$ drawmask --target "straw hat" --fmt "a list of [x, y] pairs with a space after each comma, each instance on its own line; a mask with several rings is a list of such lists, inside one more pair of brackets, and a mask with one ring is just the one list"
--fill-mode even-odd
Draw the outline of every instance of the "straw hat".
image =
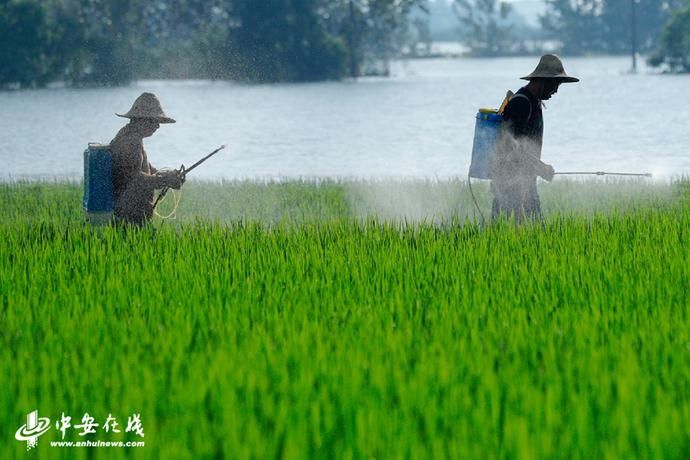
[[128, 112], [124, 114], [116, 114], [117, 116], [131, 119], [136, 118], [142, 118], [153, 119], [161, 123], [175, 123], [176, 121], [165, 114], [157, 97], [152, 93], [144, 92], [137, 98]]
[[578, 78], [567, 75], [564, 69], [562, 62], [558, 56], [551, 54], [547, 54], [542, 56], [539, 63], [534, 71], [530, 75], [520, 78], [525, 80], [529, 80], [541, 78], [552, 79], [557, 79], [564, 83], [575, 82], [579, 82]]

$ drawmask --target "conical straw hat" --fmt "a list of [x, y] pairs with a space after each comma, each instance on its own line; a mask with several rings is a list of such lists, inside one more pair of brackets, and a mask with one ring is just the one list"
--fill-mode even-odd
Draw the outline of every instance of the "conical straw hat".
[[558, 56], [551, 54], [547, 54], [542, 56], [539, 63], [534, 71], [529, 75], [521, 78], [527, 80], [542, 78], [557, 79], [565, 83], [572, 82], [579, 82], [578, 78], [567, 75], [564, 69], [562, 62]]
[[154, 119], [160, 123], [175, 123], [175, 120], [167, 116], [163, 111], [160, 103], [157, 97], [152, 93], [144, 92], [137, 98], [128, 112], [124, 114], [115, 114], [118, 116], [131, 119], [136, 118], [141, 118]]

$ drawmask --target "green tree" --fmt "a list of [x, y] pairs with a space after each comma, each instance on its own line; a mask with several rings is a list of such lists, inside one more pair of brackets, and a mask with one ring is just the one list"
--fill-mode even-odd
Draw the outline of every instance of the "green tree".
[[233, 26], [232, 19], [229, 15], [233, 2], [221, 0], [157, 0], [150, 2], [144, 2], [140, 8], [141, 17], [138, 21], [138, 37], [133, 43], [133, 51], [136, 56], [133, 71], [138, 78], [213, 78], [230, 78], [223, 70], [231, 57], [224, 53], [228, 48], [229, 33]]
[[632, 2], [634, 1], [636, 34], [636, 48], [641, 52], [647, 52], [655, 47], [658, 40], [660, 31], [667, 17], [667, 8], [662, 1], [626, 0], [606, 0], [603, 4], [601, 15], [601, 21], [604, 28], [603, 34], [604, 50], [613, 53], [626, 53], [631, 51], [632, 34]]
[[387, 73], [388, 64], [390, 60], [400, 53], [401, 48], [409, 42], [410, 14], [416, 8], [426, 11], [426, 0], [338, 0], [332, 1], [322, 0], [320, 9], [322, 17], [328, 31], [341, 38], [346, 47], [349, 77], [355, 77], [370, 73]]
[[342, 45], [322, 29], [315, 6], [315, 0], [265, 0], [259, 3], [252, 0], [235, 0], [232, 14], [235, 24], [230, 33], [228, 55], [235, 61], [225, 69], [230, 74], [239, 79], [255, 81], [302, 81], [338, 78], [343, 74], [345, 57]]
[[409, 25], [409, 13], [414, 6], [424, 4], [424, 0], [169, 0], [0, 0], [0, 86], [11, 84], [38, 86], [57, 79], [72, 85], [119, 85], [137, 78], [218, 78], [251, 81], [307, 81], [339, 78], [346, 75], [348, 64], [352, 75], [361, 75], [372, 62], [386, 62], [400, 51]]
[[412, 25], [414, 29], [414, 33], [410, 40], [410, 54], [414, 56], [421, 54], [422, 56], [426, 56], [430, 55], [433, 41], [430, 25], [428, 18], [416, 17], [412, 20]]
[[140, 57], [134, 52], [134, 45], [140, 37], [141, 5], [138, 0], [56, 0], [52, 2], [54, 22], [51, 26], [57, 27], [61, 30], [54, 38], [51, 49], [60, 56], [65, 65], [62, 74], [65, 81], [74, 85], [118, 85], [129, 82], [135, 75], [136, 60]]
[[38, 4], [27, 1], [18, 1], [0, 0], [0, 87], [10, 85], [22, 85], [39, 86], [44, 84], [52, 78], [50, 72], [51, 68], [50, 57], [46, 53], [48, 41], [45, 10]]
[[547, 0], [547, 11], [540, 19], [547, 36], [559, 42], [561, 53], [575, 55], [590, 53], [603, 53], [620, 54], [630, 52], [633, 40], [632, 33], [633, 2], [635, 2], [635, 23], [637, 50], [641, 52], [648, 52], [656, 47], [661, 28], [668, 16], [669, 12], [684, 0]]
[[399, 54], [401, 50], [409, 41], [411, 22], [410, 14], [414, 8], [426, 9], [425, 1], [407, 0], [369, 0], [367, 15], [367, 28], [364, 41], [365, 65], [369, 66], [375, 73], [388, 75], [390, 61]]
[[686, 7], [678, 10], [673, 13], [668, 21], [664, 26], [662, 31], [659, 49], [650, 56], [649, 63], [654, 66], [659, 66], [666, 65], [671, 72], [690, 72], [690, 4]]
[[512, 28], [508, 20], [512, 8], [508, 3], [498, 0], [455, 0], [454, 10], [461, 23], [461, 34], [463, 42], [470, 48], [472, 54], [476, 56], [496, 56], [509, 54], [514, 46], [516, 38], [512, 32]]
[[603, 30], [601, 18], [601, 0], [580, 0], [576, 2], [572, 0], [547, 0], [547, 13], [540, 20], [547, 36], [560, 42], [561, 52], [565, 54], [581, 54], [587, 51], [597, 51], [602, 49], [604, 45]]

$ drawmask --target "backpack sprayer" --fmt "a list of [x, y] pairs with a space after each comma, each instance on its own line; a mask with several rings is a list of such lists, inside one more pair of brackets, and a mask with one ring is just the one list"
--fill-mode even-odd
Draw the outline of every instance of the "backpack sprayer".
[[[490, 171], [492, 161], [497, 149], [504, 121], [503, 113], [509, 101], [516, 96], [509, 90], [506, 97], [498, 110], [481, 108], [476, 115], [476, 120], [470, 168], [468, 174], [468, 184], [471, 196], [483, 222], [485, 218], [472, 189], [471, 178], [487, 180], [491, 180]], [[577, 175], [620, 176], [653, 177], [651, 173], [630, 173], [595, 171], [567, 171], [565, 172], [555, 172], [556, 175]]]
[[84, 153], [84, 184], [83, 205], [88, 221], [94, 224], [99, 225], [105, 224], [111, 221], [114, 208], [114, 196], [112, 176], [112, 157], [110, 146], [96, 143], [89, 143]]
[[[84, 183], [83, 206], [89, 222], [99, 225], [111, 222], [114, 210], [114, 192], [112, 176], [112, 153], [109, 145], [94, 143], [89, 143], [87, 148], [84, 152]], [[227, 146], [223, 145], [195, 163], [191, 167], [185, 168], [183, 164], [180, 169], [183, 178], [190, 172]], [[153, 204], [153, 210], [170, 189], [166, 186], [162, 190]], [[177, 199], [173, 210], [167, 218], [174, 216], [179, 200]]]

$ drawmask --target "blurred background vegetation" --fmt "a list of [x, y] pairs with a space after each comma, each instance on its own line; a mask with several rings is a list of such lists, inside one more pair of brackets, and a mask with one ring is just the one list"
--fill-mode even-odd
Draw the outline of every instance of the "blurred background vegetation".
[[[452, 9], [460, 23], [457, 32], [460, 38], [469, 48], [470, 54], [478, 56], [498, 56], [536, 54], [546, 51], [555, 51], [561, 54], [571, 56], [599, 54], [612, 55], [632, 53], [633, 45], [637, 52], [655, 56], [654, 65], [673, 64], [665, 58], [683, 53], [690, 58], [690, 35], [684, 37], [685, 42], [678, 41], [673, 44], [659, 38], [670, 33], [669, 29], [683, 30], [690, 34], [690, 22], [681, 15], [690, 8], [690, 0], [456, 0], [449, 4], [442, 1], [433, 3], [431, 10], [446, 10], [446, 17]], [[536, 21], [527, 21], [522, 13], [528, 8], [538, 11]], [[670, 45], [677, 48], [674, 53], [668, 54]], [[450, 26], [446, 22], [445, 26], [446, 38]]]
[[389, 60], [402, 56], [433, 56], [431, 42], [442, 40], [460, 42], [468, 56], [536, 55], [549, 50], [569, 55], [630, 53], [633, 40], [638, 51], [647, 55], [651, 64], [672, 71], [690, 71], [690, 0], [545, 0], [535, 23], [529, 23], [518, 12], [520, 3], [536, 1], [464, 0], [11, 0], [0, 0], [0, 87], [40, 87], [52, 82], [64, 82], [67, 86], [118, 85], [137, 79], [182, 78], [220, 79], [252, 82], [309, 81], [387, 74]]

